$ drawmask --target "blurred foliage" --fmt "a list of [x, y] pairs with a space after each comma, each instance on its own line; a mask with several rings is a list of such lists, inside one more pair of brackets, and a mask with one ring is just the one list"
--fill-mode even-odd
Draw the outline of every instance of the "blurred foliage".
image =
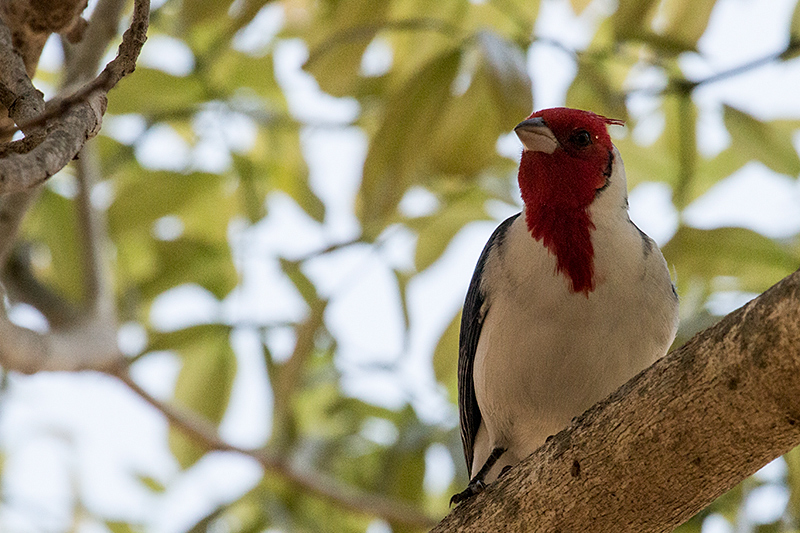
[[[104, 184], [112, 193], [107, 222], [115, 254], [115, 280], [121, 318], [142, 324], [149, 342], [140, 359], [163, 349], [178, 354], [182, 365], [174, 390], [174, 402], [218, 424], [225, 413], [238, 369], [229, 336], [238, 325], [217, 317], [214, 322], [165, 333], [147, 317], [154, 300], [178, 285], [196, 284], [221, 301], [240, 282], [241, 269], [231, 254], [231, 234], [269, 219], [268, 200], [283, 193], [313, 221], [324, 223], [329, 215], [309, 180], [303, 133], [357, 128], [368, 140], [362, 176], [353, 208], [361, 229], [352, 243], [327, 243], [337, 249], [350, 245], [379, 248], [388, 230], [401, 225], [417, 237], [412, 267], [395, 268], [407, 329], [406, 288], [415, 275], [436, 264], [456, 234], [471, 222], [488, 219], [487, 202], [515, 206], [515, 162], [497, 153], [498, 139], [534, 109], [528, 63], [540, 3], [528, 0], [283, 0], [168, 0], [153, 11], [151, 35], [175, 38], [189, 51], [194, 63], [184, 76], [141, 65], [110, 94], [109, 115], [137, 115], [145, 127], [123, 143], [106, 134], [96, 139], [104, 170]], [[568, 50], [564, 44], [542, 38], [541, 43], [568, 51], [577, 73], [566, 94], [566, 104], [626, 120], [632, 132], [643, 118], [628, 110], [631, 96], [652, 96], [664, 126], [650, 145], [641, 147], [631, 134], [614, 140], [624, 156], [631, 188], [646, 180], [669, 185], [678, 212], [751, 160], [792, 178], [800, 174], [800, 161], [791, 140], [800, 122], [786, 119], [765, 121], [726, 105], [721, 112], [731, 143], [711, 158], [697, 151], [698, 112], [691, 93], [713, 79], [686, 81], [679, 65], [680, 54], [696, 54], [716, 0], [623, 1], [601, 21], [591, 42], [583, 50]], [[338, 295], [321, 291], [304, 272], [310, 258], [278, 258], [285, 277], [306, 305], [304, 317], [290, 324], [297, 342], [289, 358], [276, 358], [264, 344], [264, 360], [275, 396], [269, 447], [307, 470], [324, 473], [363, 491], [408, 503], [436, 518], [446, 513], [448, 496], [467, 482], [455, 418], [445, 425], [426, 424], [411, 405], [392, 411], [343, 394], [336, 339], [325, 321], [326, 305]], [[719, 289], [759, 293], [800, 265], [799, 237], [776, 240], [743, 228], [697, 229], [681, 224], [663, 251], [674, 270], [683, 304], [679, 341], [719, 319], [708, 311], [707, 300]], [[364, 531], [373, 519], [307, 493], [269, 471], [254, 489], [199, 521], [191, 531]], [[67, 298], [79, 299], [82, 281], [72, 193], [51, 183], [25, 221], [24, 239], [33, 243], [36, 274]], [[175, 170], [152, 170], [136, 157], [138, 144], [155, 128], [166, 126], [199, 151], [204, 134], [197, 122], [208, 113], [235, 118], [257, 128], [252, 146], [227, 150], [230, 161], [218, 172], [201, 172], [190, 162]], [[800, 526], [800, 454], [796, 449], [786, 456], [787, 473], [772, 485], [791, 494], [786, 510], [776, 524], [747, 525], [742, 508], [750, 495], [767, 481], [748, 479], [678, 530], [698, 533], [709, 515], [732, 523], [738, 531], [796, 531]], [[275, 58], [282, 45], [299, 39], [309, 52], [304, 68], [326, 93], [358, 104], [354, 117], [329, 123], [310, 119], [308, 110], [290, 109], [291, 92], [276, 73]], [[433, 371], [449, 401], [456, 402], [457, 315], [443, 333], [433, 356]], [[454, 480], [444, 493], [431, 493], [423, 487], [427, 452], [433, 444], [444, 445], [457, 469]], [[174, 429], [168, 443], [182, 468], [190, 468], [205, 452]], [[436, 200], [436, 209], [423, 216], [409, 216], [399, 206], [411, 189], [424, 190]], [[277, 34], [243, 46], [244, 35], [265, 17], [283, 21]], [[784, 50], [778, 50], [773, 61], [791, 61], [800, 45], [800, 16], [796, 10]], [[653, 87], [631, 89], [642, 69], [652, 69], [666, 81]], [[396, 437], [384, 441], [367, 438], [365, 427], [392, 427]], [[140, 526], [102, 517], [111, 532], [138, 531]], [[386, 63], [369, 69], [365, 56], [375, 49], [387, 51]], [[176, 236], [159, 234], [158, 224], [177, 225]], [[140, 481], [157, 493], [165, 488], [149, 477]], [[573, 11], [582, 13], [589, 0], [570, 0]], [[247, 324], [269, 334], [274, 324]], [[416, 531], [403, 524], [390, 524], [393, 531]]]

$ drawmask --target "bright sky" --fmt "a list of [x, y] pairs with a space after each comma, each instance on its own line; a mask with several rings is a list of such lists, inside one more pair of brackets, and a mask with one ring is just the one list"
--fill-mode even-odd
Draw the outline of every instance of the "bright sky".
[[[110, 518], [144, 522], [147, 531], [166, 533], [182, 531], [219, 504], [236, 499], [259, 481], [261, 470], [252, 460], [233, 454], [212, 453], [186, 472], [180, 472], [166, 446], [166, 423], [155, 411], [113, 380], [92, 374], [13, 376], [0, 411], [0, 442], [5, 458], [0, 515], [0, 530], [9, 532], [62, 531], [69, 527], [76, 492], [91, 511]], [[404, 347], [399, 301], [392, 268], [411, 268], [415, 237], [399, 227], [385, 231], [379, 247], [356, 246], [309, 261], [305, 270], [323, 294], [333, 297], [325, 321], [341, 346], [337, 359], [347, 393], [393, 408], [410, 401], [424, 421], [454, 428], [458, 415], [434, 380], [430, 362], [437, 339], [460, 306], [477, 256], [497, 222], [472, 223], [456, 236], [443, 257], [408, 286], [412, 331]], [[303, 148], [310, 166], [312, 187], [329, 209], [324, 226], [312, 221], [288, 197], [278, 194], [269, 198], [269, 218], [251, 228], [231, 227], [231, 241], [242, 278], [242, 286], [222, 302], [197, 286], [184, 286], [160, 297], [150, 319], [162, 329], [174, 329], [223, 317], [230, 322], [283, 323], [304, 316], [304, 304], [280, 271], [276, 257], [299, 257], [354, 237], [359, 229], [352, 210], [366, 149], [365, 136], [356, 128], [316, 128], [312, 125], [302, 131]], [[741, 224], [775, 238], [800, 232], [800, 188], [795, 177], [781, 176], [754, 162], [713, 188], [683, 213], [685, 222], [702, 228]], [[783, 48], [794, 0], [755, 2], [721, 0], [699, 45], [704, 57], [686, 55], [681, 63], [688, 76], [702, 77]], [[698, 90], [694, 96], [701, 110], [699, 138], [706, 155], [722, 150], [728, 141], [720, 116], [723, 101], [762, 118], [800, 117], [800, 61], [772, 65]], [[255, 128], [247, 118], [210, 107], [194, 123], [200, 142], [193, 148], [168, 127], [152, 128], [136, 146], [136, 154], [147, 167], [180, 169], [188, 165], [216, 172], [230, 164], [229, 151], [246, 152], [254, 141]], [[232, 336], [239, 364], [233, 397], [220, 431], [233, 444], [258, 447], [269, 437], [271, 399], [256, 331], [239, 327]], [[347, 123], [359, 113], [356, 101], [321, 95], [313, 78], [299, 70], [307, 52], [300, 41], [285, 41], [276, 48], [276, 70], [294, 114], [302, 120]], [[578, 49], [589, 43], [597, 17], [608, 9], [608, 0], [597, 0], [577, 20], [564, 0], [544, 0], [536, 32]], [[536, 108], [560, 105], [575, 72], [564, 53], [545, 44], [535, 44], [529, 54]], [[679, 221], [666, 186], [646, 182], [631, 192], [631, 218], [662, 245], [671, 237]], [[134, 378], [159, 398], [169, 399], [181, 362], [170, 353], [149, 354], [134, 366]], [[153, 36], [145, 46], [141, 63], [179, 75], [190, 72], [194, 59], [181, 41]], [[755, 522], [771, 521], [784, 510], [787, 494], [779, 484], [768, 483], [747, 501], [747, 516]], [[280, 28], [281, 7], [271, 4], [236, 41], [243, 50], [260, 48]], [[457, 468], [443, 449], [432, 448], [427, 455], [426, 489], [441, 493]], [[650, 139], [663, 122], [654, 99], [641, 98], [629, 104], [642, 121], [636, 139]], [[144, 122], [136, 117], [108, 119], [103, 132], [129, 144], [143, 131]], [[275, 356], [288, 356], [295, 341], [291, 328], [276, 328], [266, 340]], [[417, 188], [401, 204], [408, 212], [425, 213], [437, 207], [431, 195]], [[135, 354], [145, 342], [141, 328], [126, 324], [120, 335], [122, 348]], [[365, 59], [365, 71], [380, 71], [392, 57], [378, 44]], [[365, 435], [382, 443], [397, 438], [390, 428], [377, 422], [364, 428]], [[750, 296], [734, 293], [718, 298], [713, 311], [724, 314]], [[166, 219], [153, 229], [162, 238], [176, 238], [183, 229], [179, 221]], [[151, 476], [168, 487], [164, 495], [153, 495], [135, 476]], [[764, 480], [780, 481], [786, 470], [779, 460], [763, 471]], [[499, 142], [501, 152], [515, 158], [519, 148], [512, 134]], [[36, 314], [23, 306], [14, 311], [20, 323], [36, 324]], [[83, 518], [79, 532], [106, 532], [102, 525]], [[43, 68], [60, 61], [55, 47], [47, 45]], [[704, 533], [730, 532], [724, 521], [710, 521]], [[512, 206], [492, 205], [498, 220], [514, 212]], [[630, 84], [659, 82], [645, 70]], [[376, 521], [370, 533], [383, 531]]]

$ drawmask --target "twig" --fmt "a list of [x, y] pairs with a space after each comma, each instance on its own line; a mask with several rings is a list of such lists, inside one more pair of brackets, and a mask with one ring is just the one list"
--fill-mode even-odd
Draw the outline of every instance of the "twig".
[[111, 269], [106, 256], [108, 238], [104, 213], [92, 207], [90, 195], [92, 187], [98, 180], [101, 174], [98, 154], [95, 145], [90, 142], [84, 146], [76, 163], [77, 170], [78, 194], [76, 199], [78, 237], [81, 242], [81, 251], [84, 276], [84, 307], [95, 320], [109, 321], [108, 327], [116, 330], [115, 305], [111, 277]]
[[162, 413], [174, 427], [182, 431], [209, 450], [236, 452], [253, 458], [268, 471], [277, 475], [306, 492], [336, 505], [352, 511], [382, 518], [390, 522], [425, 528], [431, 528], [437, 521], [410, 505], [361, 491], [320, 473], [299, 470], [291, 466], [285, 461], [266, 450], [246, 449], [229, 444], [219, 437], [213, 425], [195, 415], [160, 401], [153, 397], [138, 385], [126, 371], [122, 371], [116, 376], [145, 401]]
[[670, 80], [666, 87], [643, 87], [631, 89], [625, 92], [626, 96], [637, 94], [655, 96], [666, 93], [670, 93], [691, 91], [698, 87], [715, 83], [746, 73], [771, 63], [787, 56], [800, 49], [800, 41], [790, 43], [784, 51], [771, 53], [738, 66], [713, 74], [699, 80], [677, 79]]
[[[95, 79], [88, 83], [72, 94], [66, 97], [49, 101], [46, 106], [45, 111], [34, 119], [17, 125], [21, 129], [44, 124], [51, 119], [65, 114], [72, 108], [91, 99], [94, 93], [106, 93], [111, 89], [125, 76], [134, 71], [137, 58], [146, 39], [149, 16], [149, 0], [135, 0], [134, 11], [130, 26], [124, 34], [116, 56]], [[9, 133], [9, 131], [1, 131], [0, 135]]]

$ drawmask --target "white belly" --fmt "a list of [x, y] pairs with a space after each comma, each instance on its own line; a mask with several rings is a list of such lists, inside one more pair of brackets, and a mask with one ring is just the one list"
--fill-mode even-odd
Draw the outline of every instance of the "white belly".
[[543, 444], [546, 438], [567, 426], [572, 418], [609, 394], [665, 353], [675, 334], [677, 302], [673, 295], [665, 262], [655, 245], [646, 255], [638, 231], [627, 221], [613, 228], [598, 227], [592, 236], [595, 247], [595, 290], [587, 296], [570, 292], [564, 275], [555, 273], [555, 259], [541, 244], [530, 237], [521, 215], [509, 229], [508, 240], [528, 245], [507, 247], [490, 258], [486, 268], [488, 310], [476, 352], [473, 376], [477, 400], [482, 416], [482, 423], [476, 438], [472, 475], [483, 464], [492, 448], [499, 446], [508, 449], [486, 480], [491, 481], [504, 466], [517, 463]]

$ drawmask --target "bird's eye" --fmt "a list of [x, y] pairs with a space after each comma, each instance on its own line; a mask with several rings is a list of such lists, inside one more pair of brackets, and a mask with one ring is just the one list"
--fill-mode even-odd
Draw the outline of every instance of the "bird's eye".
[[572, 144], [580, 148], [586, 147], [592, 143], [591, 136], [586, 130], [579, 130], [570, 135], [570, 140]]

